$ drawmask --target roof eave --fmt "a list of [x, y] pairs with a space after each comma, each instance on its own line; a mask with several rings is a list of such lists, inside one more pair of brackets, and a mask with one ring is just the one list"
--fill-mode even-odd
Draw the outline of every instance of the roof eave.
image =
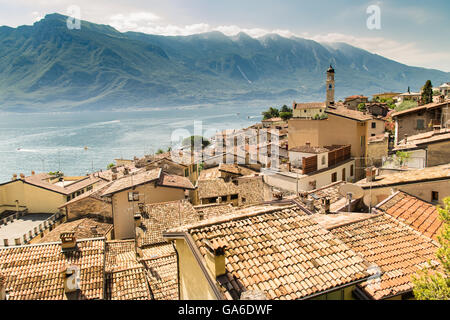
[[163, 232], [163, 238], [170, 240], [183, 240], [187, 243], [199, 266], [215, 296], [219, 300], [226, 300], [225, 297], [217, 285], [217, 281], [213, 278], [209, 272], [202, 256], [191, 235], [187, 232]]

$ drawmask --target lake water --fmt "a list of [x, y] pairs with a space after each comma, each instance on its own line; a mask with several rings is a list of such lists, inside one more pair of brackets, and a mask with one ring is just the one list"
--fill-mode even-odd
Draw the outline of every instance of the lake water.
[[202, 121], [203, 131], [210, 130], [239, 129], [261, 121], [261, 112], [273, 105], [266, 102], [254, 102], [243, 105], [229, 104], [163, 108], [126, 111], [62, 112], [22, 114], [16, 113], [0, 113], [0, 183], [10, 180], [13, 173], [30, 175], [32, 170], [37, 172], [62, 171], [67, 175], [82, 175], [93, 170], [103, 169], [116, 158], [130, 158], [156, 152], [160, 148], [166, 149], [170, 144], [172, 132], [177, 129], [186, 129], [194, 135], [194, 121]]

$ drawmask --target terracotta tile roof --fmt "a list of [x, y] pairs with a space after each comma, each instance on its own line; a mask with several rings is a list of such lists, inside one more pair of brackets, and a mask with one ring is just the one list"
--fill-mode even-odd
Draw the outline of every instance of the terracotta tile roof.
[[160, 177], [162, 170], [160, 169], [154, 169], [149, 171], [142, 171], [136, 174], [124, 176], [124, 177], [115, 181], [103, 192], [102, 196], [106, 196], [114, 194], [114, 193], [128, 189], [134, 186], [136, 186], [154, 181], [157, 181]]
[[445, 164], [443, 165], [414, 170], [410, 170], [383, 176], [377, 176], [375, 181], [369, 183], [364, 179], [357, 182], [362, 188], [368, 188], [371, 186], [372, 188], [381, 187], [385, 187], [394, 185], [399, 184], [414, 183], [436, 179], [450, 179], [450, 164]]
[[176, 175], [171, 175], [164, 172], [162, 172], [161, 176], [158, 182], [158, 185], [162, 186], [167, 187], [179, 188], [187, 190], [194, 190], [195, 188], [187, 177], [184, 177]]
[[106, 183], [105, 183], [94, 189], [86, 192], [78, 196], [67, 202], [58, 208], [62, 208], [73, 204], [84, 199], [90, 198], [101, 201], [106, 203], [111, 204], [111, 200], [109, 198], [105, 198], [101, 196], [106, 189], [113, 183], [112, 182]]
[[152, 299], [147, 278], [147, 273], [143, 265], [136, 259], [135, 244], [135, 240], [124, 240], [122, 241], [108, 241], [106, 244], [105, 270], [106, 274], [106, 298], [109, 300], [148, 300]]
[[6, 288], [10, 290], [9, 299], [14, 300], [61, 300], [65, 299], [63, 278], [61, 273], [64, 268], [70, 265], [78, 266], [80, 270], [81, 299], [104, 299], [104, 274], [105, 240], [101, 239], [77, 240], [77, 250], [70, 252], [62, 252], [60, 243], [51, 243], [4, 248], [0, 248], [0, 272], [6, 276]]
[[415, 274], [420, 267], [429, 260], [435, 259], [435, 253], [437, 249], [437, 244], [408, 226], [390, 216], [385, 214], [372, 216], [372, 218], [331, 229], [332, 233], [374, 266], [370, 269], [374, 271], [378, 268], [382, 274], [380, 280], [372, 279], [359, 284], [369, 295], [375, 299], [382, 299], [411, 291], [413, 285], [411, 281], [411, 276]]
[[264, 201], [264, 188], [265, 184], [261, 176], [247, 176], [239, 177], [227, 180], [221, 178], [221, 173], [218, 167], [203, 170], [200, 174], [197, 184], [198, 191], [198, 195], [200, 199], [224, 196], [238, 194], [244, 195], [248, 204], [252, 204], [262, 202]]
[[133, 239], [131, 240], [121, 240], [107, 241], [106, 244], [105, 267], [105, 271], [109, 272], [126, 269], [139, 267], [142, 265], [136, 260], [135, 244], [135, 240]]
[[278, 117], [273, 118], [267, 119], [262, 120], [262, 122], [276, 122], [283, 121], [282, 118]]
[[424, 105], [415, 107], [405, 110], [397, 112], [395, 112], [390, 116], [395, 117], [400, 116], [405, 114], [412, 113], [423, 110], [428, 110], [436, 108], [442, 107], [445, 105], [450, 103], [450, 100], [445, 100], [447, 101], [436, 103], [435, 102], [428, 104]]
[[202, 255], [207, 254], [204, 240], [224, 242], [227, 246], [225, 251], [226, 267], [226, 274], [217, 278], [218, 285], [227, 299], [239, 299], [242, 292], [249, 290], [263, 290], [270, 299], [301, 299], [336, 287], [367, 278], [366, 265], [362, 259], [329, 232], [321, 227], [308, 216], [304, 215], [298, 206], [292, 206], [281, 208], [263, 208], [256, 211], [249, 207], [247, 213], [234, 214], [206, 221], [190, 227], [185, 227], [191, 235]]
[[218, 169], [220, 171], [237, 175], [244, 176], [258, 174], [256, 171], [249, 169], [245, 167], [234, 164], [230, 164], [220, 163]]
[[97, 176], [108, 182], [110, 182], [114, 180], [112, 178], [113, 174], [116, 174], [117, 178], [118, 179], [119, 179], [125, 176], [125, 169], [129, 170], [128, 171], [128, 174], [135, 174], [139, 172], [141, 172], [145, 169], [139, 169], [137, 168], [133, 165], [123, 165], [121, 166], [117, 166], [115, 167], [116, 173], [114, 173], [112, 169], [104, 170], [94, 173], [94, 177], [95, 175]]
[[345, 102], [346, 101], [357, 99], [368, 99], [368, 97], [361, 95], [351, 95], [353, 96], [349, 96], [345, 98]]
[[232, 213], [235, 209], [231, 204], [224, 204], [216, 203], [214, 204], [210, 204], [200, 205], [194, 206], [194, 208], [197, 212], [198, 214], [203, 216], [204, 220], [212, 217], [219, 216], [226, 214]]
[[92, 185], [102, 180], [97, 177], [91, 175], [70, 184], [65, 187], [60, 186], [49, 182], [48, 178], [49, 179], [54, 177], [49, 175], [46, 173], [40, 173], [42, 174], [37, 174], [26, 177], [23, 181], [29, 184], [46, 189], [66, 195], [68, 195], [80, 190], [90, 185]]
[[347, 118], [358, 121], [367, 121], [373, 119], [373, 116], [369, 114], [365, 114], [362, 112], [356, 110], [352, 110], [340, 105], [339, 105], [335, 108], [327, 108], [326, 113], [330, 114]]
[[343, 181], [339, 181], [314, 190], [308, 192], [308, 195], [312, 198], [314, 202], [314, 206], [317, 211], [321, 211], [323, 208], [322, 202], [322, 198], [328, 197], [330, 200], [330, 209], [333, 209], [335, 204], [338, 203], [338, 206], [341, 207], [345, 204], [345, 200], [343, 205], [340, 201], [342, 199], [346, 199], [339, 192], [340, 187], [346, 183]]
[[153, 297], [156, 300], [179, 300], [178, 289], [178, 275], [177, 256], [172, 244], [160, 244], [158, 245], [143, 249], [143, 258], [142, 263], [144, 264], [148, 271], [147, 273]]
[[293, 109], [316, 109], [321, 108], [325, 109], [326, 106], [325, 102], [315, 102], [301, 103], [297, 103], [294, 101], [293, 105]]
[[112, 230], [113, 226], [111, 223], [102, 222], [96, 219], [90, 218], [83, 218], [63, 223], [59, 225], [39, 240], [39, 243], [54, 242], [60, 241], [60, 234], [67, 232], [75, 232], [75, 237], [78, 239], [84, 239], [104, 237]]
[[172, 245], [168, 243], [153, 245], [153, 246], [142, 249], [142, 257], [137, 259], [135, 251], [135, 240], [123, 240], [119, 241], [108, 241], [106, 245], [106, 261], [105, 268], [107, 279], [107, 297], [114, 300], [178, 300], [178, 274], [176, 253]]
[[373, 214], [366, 213], [350, 212], [338, 212], [340, 213], [324, 214], [315, 214], [311, 216], [316, 222], [326, 229], [330, 230], [331, 229], [364, 220], [368, 219], [373, 217]]
[[400, 141], [394, 150], [401, 150], [418, 148], [423, 147], [431, 143], [440, 142], [450, 140], [450, 129], [443, 129], [438, 132], [432, 131], [412, 136], [408, 137], [406, 144], [404, 139]]
[[404, 192], [399, 191], [384, 201], [375, 208], [388, 214], [410, 226], [424, 235], [437, 241], [437, 236], [443, 223], [439, 216], [439, 213], [436, 206]]
[[106, 279], [107, 283], [106, 288], [106, 298], [109, 300], [151, 300], [151, 295], [147, 281], [146, 270], [142, 267], [136, 267], [112, 272], [106, 274]]
[[147, 246], [167, 242], [162, 236], [163, 231], [185, 224], [196, 222], [199, 220], [199, 216], [189, 201], [181, 200], [179, 201], [174, 201], [147, 205], [147, 215], [144, 215], [142, 221], [145, 227], [143, 242], [140, 246]]

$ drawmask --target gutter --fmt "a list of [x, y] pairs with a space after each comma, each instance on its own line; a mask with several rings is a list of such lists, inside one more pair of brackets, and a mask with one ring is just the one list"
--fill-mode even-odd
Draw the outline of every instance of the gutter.
[[344, 284], [327, 290], [323, 291], [304, 297], [298, 300], [306, 300], [332, 292], [348, 287], [352, 285], [356, 285], [367, 280], [371, 277], [371, 275], [367, 276], [367, 277]]
[[216, 280], [212, 278], [203, 260], [202, 256], [190, 234], [186, 232], [175, 232], [171, 233], [163, 232], [163, 237], [168, 240], [173, 239], [183, 239], [188, 245], [190, 249], [202, 271], [202, 272], [207, 280], [209, 285], [213, 292], [217, 300], [226, 300], [224, 296], [218, 287]]

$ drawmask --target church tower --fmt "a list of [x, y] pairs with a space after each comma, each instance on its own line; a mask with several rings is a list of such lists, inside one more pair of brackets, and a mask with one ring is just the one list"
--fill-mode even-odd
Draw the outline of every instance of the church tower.
[[326, 107], [328, 107], [334, 105], [335, 85], [335, 78], [334, 80], [335, 71], [331, 65], [330, 63], [330, 66], [327, 71], [326, 88]]

